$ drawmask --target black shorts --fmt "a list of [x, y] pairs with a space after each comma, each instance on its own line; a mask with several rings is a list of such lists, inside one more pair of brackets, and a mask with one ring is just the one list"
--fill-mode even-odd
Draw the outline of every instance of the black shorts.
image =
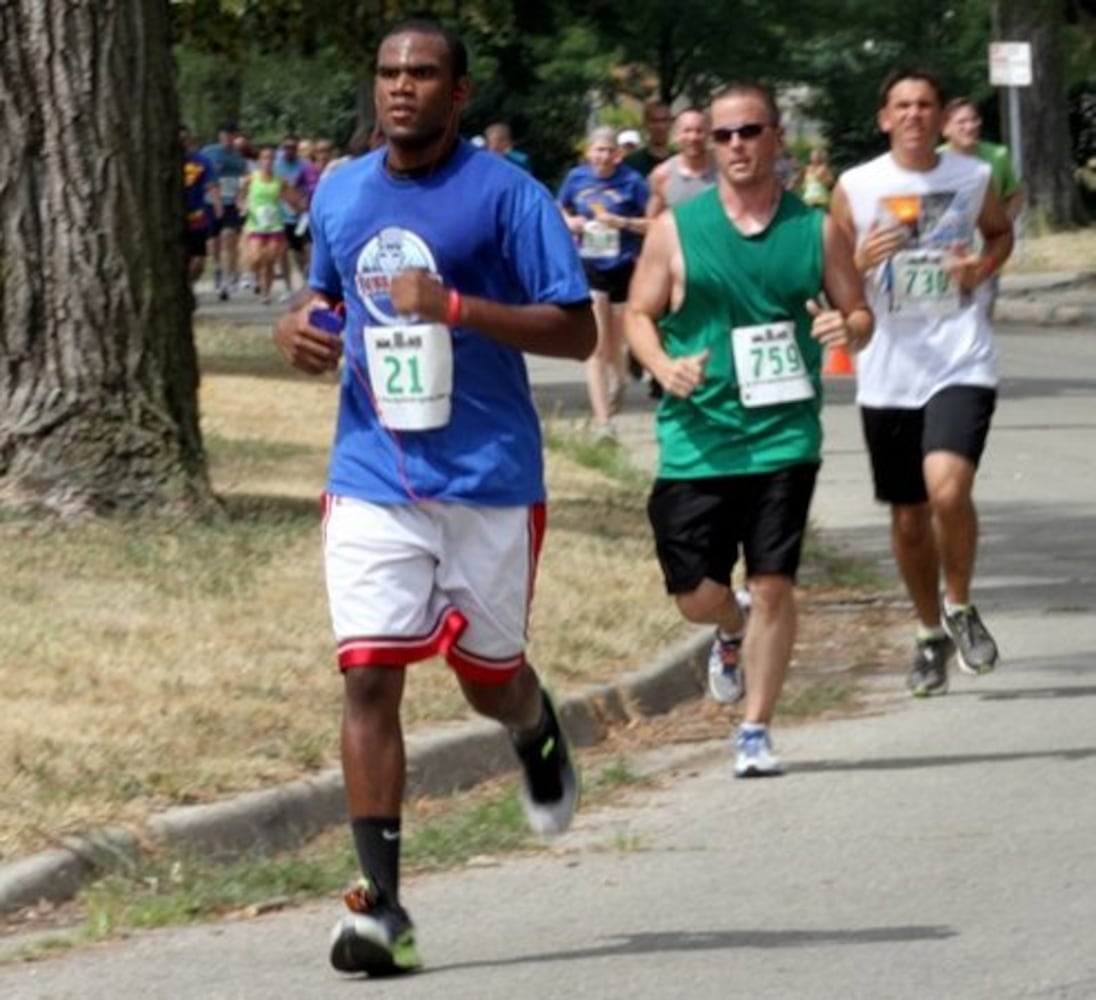
[[284, 225], [284, 232], [289, 250], [295, 253], [300, 253], [304, 251], [305, 246], [311, 242], [310, 230], [305, 229], [303, 233], [298, 231], [298, 222]]
[[187, 229], [185, 232], [185, 244], [188, 259], [203, 258], [207, 256], [207, 241], [210, 235], [209, 229]]
[[795, 579], [798, 571], [809, 509], [819, 468], [818, 464], [800, 464], [773, 473], [688, 480], [656, 480], [648, 502], [648, 516], [654, 532], [657, 554], [669, 594], [689, 593], [706, 578], [728, 587], [741, 545], [748, 576], [775, 574]]
[[925, 503], [928, 497], [923, 471], [924, 456], [934, 451], [945, 451], [963, 456], [977, 467], [984, 450], [996, 401], [996, 390], [988, 387], [958, 385], [942, 389], [920, 409], [880, 408], [861, 407], [862, 426], [871, 462], [876, 499], [887, 503], [904, 505]]
[[232, 204], [223, 206], [221, 218], [214, 220], [210, 235], [216, 237], [226, 230], [238, 232], [243, 229], [243, 220], [236, 205]]
[[627, 301], [629, 287], [634, 268], [634, 260], [607, 270], [597, 269], [588, 263], [584, 263], [584, 268], [591, 291], [607, 293], [610, 302], [615, 304]]

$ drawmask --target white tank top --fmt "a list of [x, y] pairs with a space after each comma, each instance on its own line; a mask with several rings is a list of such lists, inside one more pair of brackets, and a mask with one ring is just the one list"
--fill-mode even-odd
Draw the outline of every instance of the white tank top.
[[988, 313], [992, 290], [985, 281], [971, 293], [960, 293], [942, 266], [948, 252], [971, 250], [990, 177], [989, 165], [974, 158], [943, 151], [932, 171], [910, 171], [899, 166], [889, 153], [845, 172], [838, 182], [847, 196], [855, 226], [858, 247], [875, 220], [903, 222], [911, 235], [903, 250], [865, 276], [865, 289], [875, 315], [875, 333], [869, 345], [857, 358], [857, 403], [871, 407], [921, 408], [940, 388], [960, 384], [996, 387], [996, 347]]

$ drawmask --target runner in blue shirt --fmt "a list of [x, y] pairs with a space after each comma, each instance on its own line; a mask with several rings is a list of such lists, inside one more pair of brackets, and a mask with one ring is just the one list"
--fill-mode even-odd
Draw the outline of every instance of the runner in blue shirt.
[[201, 153], [213, 165], [222, 208], [221, 216], [211, 230], [209, 249], [214, 261], [214, 284], [221, 300], [228, 300], [231, 291], [237, 288], [239, 276], [239, 238], [243, 225], [243, 219], [238, 209], [237, 199], [243, 179], [248, 173], [247, 162], [234, 146], [238, 131], [234, 123], [226, 122], [219, 127], [218, 141], [202, 148]]
[[615, 130], [607, 126], [594, 129], [587, 138], [586, 161], [568, 173], [556, 197], [568, 226], [575, 237], [594, 296], [594, 307], [598, 328], [597, 348], [586, 364], [586, 380], [597, 441], [615, 441], [611, 417], [621, 402], [627, 375], [622, 315], [632, 274], [647, 225], [646, 210], [649, 197], [648, 183], [639, 173], [621, 162]]
[[344, 680], [343, 767], [352, 832], [364, 880], [346, 895], [347, 910], [333, 932], [330, 960], [339, 971], [382, 975], [411, 971], [419, 966], [412, 925], [398, 894], [400, 821], [406, 770], [399, 714], [407, 665], [438, 653], [446, 658], [472, 707], [506, 726], [523, 769], [522, 801], [532, 829], [545, 836], [566, 830], [577, 806], [579, 779], [555, 712], [524, 652], [530, 599], [545, 521], [541, 438], [522, 352], [581, 359], [593, 349], [596, 333], [585, 276], [566, 227], [544, 187], [513, 165], [458, 138], [459, 116], [468, 98], [467, 53], [461, 40], [431, 21], [415, 19], [390, 30], [380, 43], [375, 80], [376, 103], [387, 146], [340, 168], [318, 187], [312, 208], [311, 299], [277, 323], [275, 342], [293, 366], [316, 375], [342, 366], [340, 407], [324, 509], [325, 564], [331, 613]]

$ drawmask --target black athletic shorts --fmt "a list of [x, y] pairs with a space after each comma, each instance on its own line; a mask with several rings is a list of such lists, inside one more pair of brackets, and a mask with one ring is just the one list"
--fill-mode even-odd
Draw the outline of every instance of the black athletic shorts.
[[211, 236], [215, 237], [227, 230], [238, 232], [243, 229], [243, 221], [236, 204], [223, 205], [221, 218], [214, 218], [211, 232]]
[[311, 237], [310, 232], [307, 228], [302, 232], [298, 230], [298, 222], [284, 225], [284, 232], [288, 247], [288, 249], [295, 253], [301, 253], [307, 244], [311, 243]]
[[947, 451], [963, 456], [977, 467], [984, 450], [996, 401], [996, 390], [982, 386], [956, 385], [939, 390], [921, 409], [879, 408], [861, 407], [862, 426], [871, 462], [876, 499], [886, 503], [904, 505], [925, 503], [928, 497], [923, 471], [923, 458], [932, 451]]
[[657, 554], [669, 594], [689, 593], [706, 578], [728, 586], [741, 545], [748, 577], [760, 574], [777, 574], [795, 579], [799, 565], [809, 508], [819, 468], [817, 464], [799, 464], [773, 473], [688, 480], [656, 479], [648, 503], [648, 516], [654, 532]]
[[634, 260], [607, 270], [597, 269], [588, 263], [584, 263], [584, 268], [591, 291], [606, 293], [611, 303], [622, 303], [627, 300], [629, 287], [634, 268]]
[[210, 231], [206, 229], [187, 229], [185, 232], [185, 243], [188, 259], [199, 258], [203, 258], [207, 256], [207, 241], [210, 235]]

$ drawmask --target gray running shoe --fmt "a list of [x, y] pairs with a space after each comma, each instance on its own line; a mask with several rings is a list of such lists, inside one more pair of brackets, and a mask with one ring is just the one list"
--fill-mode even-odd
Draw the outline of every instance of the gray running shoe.
[[998, 647], [982, 621], [976, 608], [970, 606], [950, 614], [945, 614], [943, 622], [945, 628], [955, 645], [960, 669], [967, 674], [978, 675], [993, 672], [998, 659]]
[[955, 643], [946, 635], [938, 638], [917, 641], [913, 662], [907, 674], [907, 685], [911, 693], [916, 697], [926, 697], [945, 694], [948, 688], [947, 664], [955, 651]]

